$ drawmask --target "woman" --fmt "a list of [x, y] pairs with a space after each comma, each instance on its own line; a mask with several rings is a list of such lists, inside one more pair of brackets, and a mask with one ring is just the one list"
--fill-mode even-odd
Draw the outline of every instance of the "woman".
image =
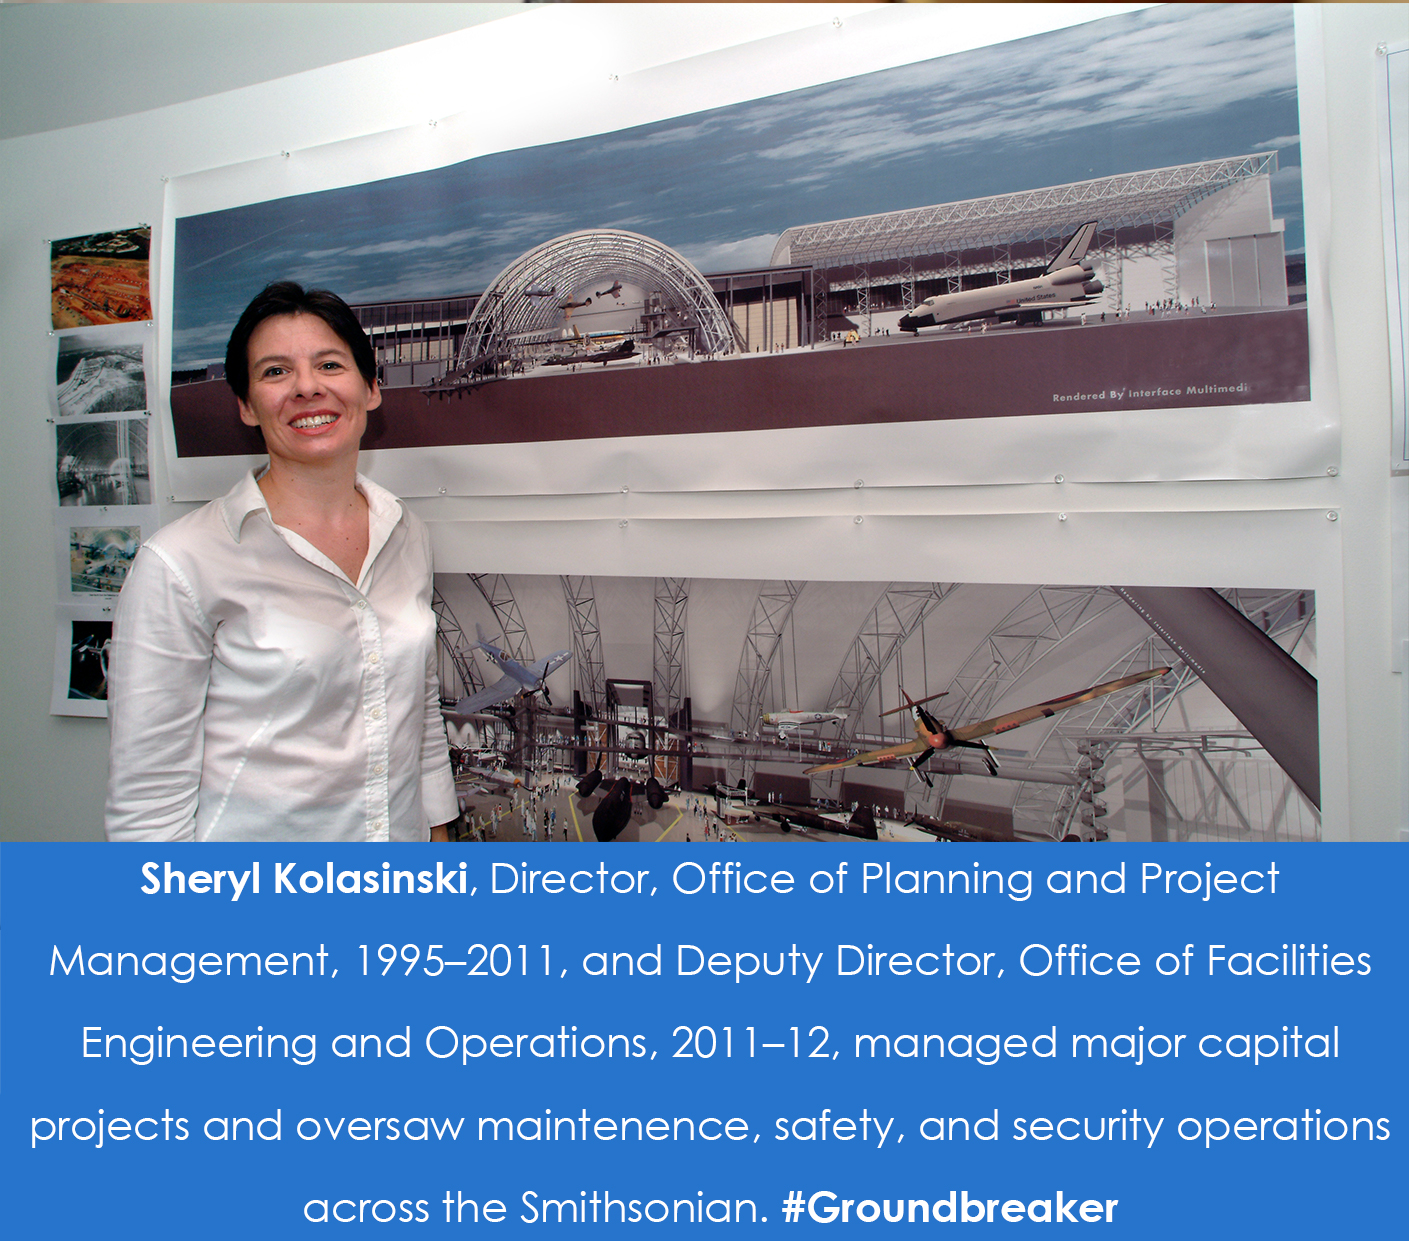
[[242, 314], [227, 349], [226, 374], [245, 424], [260, 427], [269, 456], [268, 467], [247, 474], [230, 493], [160, 530], [138, 553], [118, 601], [108, 703], [112, 729], [106, 827], [110, 840], [418, 840], [445, 839], [445, 824], [458, 815], [437, 682], [429, 532], [395, 497], [356, 473], [367, 412], [381, 403], [371, 345], [350, 309], [332, 293], [281, 281], [267, 287]]

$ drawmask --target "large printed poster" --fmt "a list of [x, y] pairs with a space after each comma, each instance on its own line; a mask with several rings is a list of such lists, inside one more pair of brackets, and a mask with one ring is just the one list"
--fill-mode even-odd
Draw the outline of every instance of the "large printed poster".
[[428, 171], [186, 215], [175, 185], [171, 404], [178, 479], [198, 477], [200, 458], [259, 452], [220, 378], [224, 343], [241, 307], [265, 282], [286, 277], [336, 290], [356, 306], [377, 347], [385, 398], [365, 447], [440, 450], [395, 460], [404, 493], [616, 489], [612, 470], [627, 455], [644, 485], [666, 490], [842, 484], [818, 458], [897, 484], [1193, 477], [1320, 474], [1336, 460], [1334, 381], [1319, 364], [1308, 318], [1308, 243], [1294, 29], [1289, 5], [1156, 8], [597, 135], [456, 160]]

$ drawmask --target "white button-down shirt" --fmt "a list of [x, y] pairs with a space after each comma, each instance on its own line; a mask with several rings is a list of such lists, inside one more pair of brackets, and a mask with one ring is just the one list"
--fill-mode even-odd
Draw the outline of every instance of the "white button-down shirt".
[[369, 550], [357, 583], [297, 533], [275, 526], [253, 472], [225, 496], [163, 528], [139, 550], [118, 601], [109, 671], [109, 714], [112, 732], [106, 825], [110, 840], [426, 840], [429, 825], [450, 821], [458, 812], [439, 702], [429, 532], [393, 495], [359, 475], [356, 483], [369, 505]]

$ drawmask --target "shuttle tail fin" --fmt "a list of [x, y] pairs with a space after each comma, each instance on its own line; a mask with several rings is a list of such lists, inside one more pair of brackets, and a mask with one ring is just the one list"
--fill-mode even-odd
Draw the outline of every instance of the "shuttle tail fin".
[[1082, 225], [1073, 235], [1049, 264], [1045, 271], [1049, 274], [1080, 263], [1085, 256], [1094, 237], [1098, 221], [1091, 221]]

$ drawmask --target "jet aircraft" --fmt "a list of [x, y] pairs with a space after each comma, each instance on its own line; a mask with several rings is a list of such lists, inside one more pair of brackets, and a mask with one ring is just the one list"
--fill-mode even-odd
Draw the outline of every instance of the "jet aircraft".
[[1067, 242], [1041, 275], [1035, 278], [928, 297], [900, 318], [898, 328], [918, 335], [919, 329], [967, 320], [992, 318], [1030, 324], [1041, 323], [1043, 311], [1088, 304], [1104, 291], [1104, 286], [1093, 274], [1092, 263], [1085, 257], [1097, 227], [1096, 220], [1083, 224]]
[[[632, 797], [643, 792], [651, 809], [658, 810], [665, 804], [667, 797], [665, 788], [655, 776], [649, 776], [644, 785], [634, 784], [629, 778], [622, 776], [615, 780], [593, 811], [592, 825], [594, 833], [600, 842], [614, 841], [630, 822], [632, 813]], [[591, 793], [582, 793], [579, 783], [579, 794], [584, 797]]]
[[982, 738], [1012, 730], [1024, 724], [1168, 673], [1169, 666], [1144, 671], [956, 729], [951, 729], [924, 709], [923, 704], [940, 694], [916, 701], [905, 695], [907, 705], [881, 714], [891, 714], [908, 709], [914, 719], [915, 741], [864, 753], [842, 761], [815, 766], [805, 771], [809, 775], [855, 766], [880, 764], [891, 760], [913, 756], [910, 766], [928, 785], [933, 783], [923, 764], [937, 751], [958, 747], [979, 749], [991, 774], [997, 775], [997, 763]]
[[490, 643], [479, 626], [475, 628], [479, 640], [475, 643], [504, 674], [496, 684], [458, 700], [454, 709], [457, 714], [469, 714], [516, 697], [541, 692], [546, 703], [552, 704], [545, 684], [548, 676], [571, 658], [571, 651], [563, 650], [525, 666]]
[[580, 363], [600, 363], [604, 365], [612, 361], [629, 358], [637, 354], [634, 342], [628, 338], [611, 347], [565, 354], [554, 354], [544, 359], [543, 366], [565, 366]]

